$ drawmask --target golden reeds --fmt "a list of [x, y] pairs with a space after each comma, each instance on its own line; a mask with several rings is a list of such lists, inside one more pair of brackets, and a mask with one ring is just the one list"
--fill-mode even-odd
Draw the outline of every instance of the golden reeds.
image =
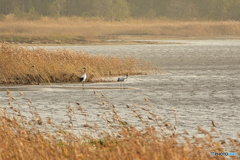
[[0, 84], [37, 84], [41, 83], [64, 82], [79, 82], [79, 77], [83, 74], [84, 70], [81, 68], [86, 67], [88, 75], [87, 81], [108, 81], [104, 78], [109, 77], [128, 74], [130, 75], [145, 74], [149, 71], [153, 70], [151, 66], [141, 60], [135, 59], [131, 57], [123, 57], [125, 58], [107, 56], [97, 55], [90, 55], [86, 53], [82, 52], [65, 50], [61, 50], [49, 51], [39, 48], [32, 50], [24, 47], [14, 46], [6, 44], [1, 44], [0, 47]]
[[104, 39], [114, 39], [119, 38], [120, 35], [146, 35], [151, 36], [172, 37], [190, 37], [205, 36], [240, 35], [240, 21], [184, 21], [162, 20], [137, 20], [115, 21], [106, 21], [99, 19], [90, 20], [78, 17], [62, 17], [58, 19], [55, 19], [47, 17], [43, 17], [39, 20], [32, 21], [26, 20], [18, 20], [12, 15], [8, 15], [4, 21], [0, 21], [0, 41], [16, 42], [37, 43], [82, 43], [88, 41], [98, 41]]
[[[224, 152], [224, 147], [221, 145], [227, 145], [232, 149], [227, 152], [236, 152], [240, 153], [240, 144], [238, 140], [230, 139], [228, 143], [214, 140], [210, 133], [198, 127], [199, 134], [203, 134], [199, 138], [195, 136], [189, 138], [184, 134], [177, 134], [170, 128], [165, 125], [172, 126], [169, 122], [165, 122], [159, 118], [156, 118], [156, 114], [147, 101], [147, 105], [148, 111], [140, 112], [139, 107], [134, 104], [135, 108], [128, 107], [135, 118], [143, 117], [147, 114], [150, 119], [156, 122], [147, 125], [148, 119], [142, 118], [143, 127], [139, 129], [135, 126], [124, 121], [113, 105], [108, 101], [106, 97], [94, 92], [100, 102], [105, 100], [105, 104], [100, 104], [103, 110], [98, 112], [98, 117], [105, 120], [104, 121], [111, 132], [99, 127], [97, 123], [92, 124], [87, 121], [83, 126], [85, 129], [80, 129], [79, 135], [74, 132], [63, 127], [59, 127], [51, 121], [50, 117], [40, 123], [38, 122], [41, 118], [34, 107], [24, 94], [20, 93], [20, 97], [26, 100], [29, 106], [30, 112], [32, 115], [32, 119], [22, 116], [21, 112], [14, 113], [20, 109], [9, 92], [8, 93], [9, 99], [12, 103], [10, 111], [6, 105], [4, 110], [0, 110], [0, 159], [120, 159], [139, 159], [150, 160], [154, 159], [165, 160], [192, 160], [225, 159], [225, 156], [210, 156], [210, 151], [219, 152]], [[72, 123], [78, 123], [74, 120], [74, 114], [78, 114], [86, 116], [85, 112], [81, 106], [77, 103], [76, 107], [67, 106], [68, 108], [69, 123], [71, 130], [73, 126]], [[162, 134], [163, 130], [159, 130], [158, 123], [165, 124], [164, 128], [169, 133]], [[97, 138], [90, 134], [92, 131], [99, 134]], [[232, 156], [231, 159], [239, 159]], [[51, 133], [48, 129], [53, 129]], [[83, 132], [87, 130], [91, 132]], [[107, 113], [105, 109], [109, 111]]]

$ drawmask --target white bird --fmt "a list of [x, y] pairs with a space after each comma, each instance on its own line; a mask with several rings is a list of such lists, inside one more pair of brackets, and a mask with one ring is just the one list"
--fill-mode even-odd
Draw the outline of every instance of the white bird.
[[84, 68], [84, 73], [80, 78], [80, 82], [82, 82], [83, 90], [84, 88], [84, 83], [87, 77], [86, 72], [86, 68], [84, 66], [83, 70]]
[[124, 82], [124, 80], [128, 78], [128, 74], [127, 73], [126, 77], [122, 77], [118, 78], [118, 80], [116, 81], [120, 82]]

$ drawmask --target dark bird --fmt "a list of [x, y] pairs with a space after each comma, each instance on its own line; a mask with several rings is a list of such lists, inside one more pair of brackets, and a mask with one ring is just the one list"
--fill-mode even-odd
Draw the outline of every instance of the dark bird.
[[118, 78], [118, 80], [116, 81], [120, 82], [124, 82], [124, 80], [128, 78], [128, 74], [127, 73], [126, 77], [122, 77]]
[[80, 82], [82, 82], [82, 86], [84, 87], [84, 83], [87, 77], [86, 72], [86, 68], [84, 66], [83, 70], [84, 68], [84, 73], [80, 78]]

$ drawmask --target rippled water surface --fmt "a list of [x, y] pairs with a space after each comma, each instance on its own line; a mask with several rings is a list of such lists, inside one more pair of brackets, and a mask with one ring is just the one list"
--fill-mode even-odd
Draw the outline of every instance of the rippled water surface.
[[[160, 117], [170, 122], [174, 123], [174, 114], [171, 107], [176, 108], [177, 118], [177, 131], [181, 133], [183, 130], [187, 130], [191, 135], [197, 133], [197, 125], [209, 131], [212, 124], [212, 119], [216, 124], [216, 128], [223, 133], [222, 138], [230, 137], [235, 138], [240, 131], [240, 113], [239, 109], [240, 105], [240, 40], [163, 40], [159, 42], [169, 42], [169, 44], [152, 44], [130, 45], [112, 45], [90, 46], [46, 46], [45, 48], [49, 50], [53, 50], [57, 48], [64, 48], [70, 50], [80, 50], [88, 52], [90, 54], [97, 54], [117, 56], [121, 56], [128, 55], [150, 61], [156, 66], [163, 69], [164, 73], [160, 75], [134, 76], [130, 77], [126, 80], [124, 85], [131, 89], [118, 89], [120, 85], [116, 82], [108, 83], [88, 83], [84, 85], [90, 89], [83, 90], [80, 83], [68, 84], [58, 84], [35, 86], [0, 86], [0, 107], [8, 106], [7, 103], [9, 98], [6, 93], [6, 89], [10, 90], [12, 95], [16, 98], [22, 107], [22, 112], [29, 116], [27, 104], [20, 96], [19, 91], [21, 91], [32, 101], [33, 105], [37, 107], [38, 111], [43, 118], [50, 116], [54, 122], [59, 123], [63, 121], [68, 121], [66, 114], [68, 104], [74, 107], [77, 102], [87, 111], [89, 122], [100, 122], [96, 114], [108, 109], [101, 106], [102, 102], [93, 93], [94, 90], [105, 95], [108, 101], [115, 105], [116, 109], [125, 120], [138, 126], [141, 125], [139, 121], [131, 115], [127, 109], [126, 105], [132, 106], [136, 104], [141, 107], [147, 106], [144, 97], [148, 98], [149, 102], [154, 108]], [[78, 120], [79, 127], [86, 122], [84, 118], [81, 114], [76, 114], [74, 119]]]

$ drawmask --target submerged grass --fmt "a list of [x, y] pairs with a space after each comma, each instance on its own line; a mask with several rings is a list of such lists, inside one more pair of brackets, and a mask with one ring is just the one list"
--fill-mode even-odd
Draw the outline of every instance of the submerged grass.
[[[80, 104], [76, 103], [76, 106], [67, 106], [67, 113], [69, 120], [65, 125], [60, 127], [52, 122], [51, 118], [44, 119], [37, 113], [37, 109], [27, 97], [20, 91], [20, 97], [26, 101], [30, 111], [31, 119], [22, 115], [20, 106], [14, 97], [7, 91], [9, 98], [9, 106], [5, 106], [1, 109], [0, 124], [0, 159], [115, 159], [139, 159], [150, 160], [154, 159], [163, 160], [197, 160], [220, 159], [225, 159], [225, 156], [220, 156], [210, 157], [210, 151], [219, 152], [224, 152], [224, 145], [233, 148], [227, 152], [231, 151], [240, 153], [240, 145], [239, 141], [230, 139], [225, 142], [216, 141], [211, 134], [218, 132], [213, 124], [211, 133], [199, 127], [198, 134], [203, 135], [199, 137], [196, 136], [190, 137], [186, 131], [183, 135], [176, 132], [177, 121], [175, 108], [172, 113], [175, 114], [174, 124], [169, 123], [163, 119], [154, 111], [154, 107], [151, 106], [147, 99], [145, 99], [146, 107], [141, 107], [134, 104], [133, 106], [126, 106], [130, 113], [129, 114], [134, 117], [142, 124], [141, 128], [135, 126], [124, 120], [117, 111], [115, 106], [109, 102], [105, 96], [94, 91], [99, 100], [99, 104], [102, 109], [97, 115], [99, 117], [99, 121], [90, 123], [86, 119], [86, 122], [81, 128], [78, 135], [73, 131], [74, 123], [78, 123], [73, 114], [78, 114], [83, 116], [87, 119], [87, 113]], [[102, 119], [106, 128], [99, 127], [98, 122]], [[237, 159], [240, 157], [229, 157], [233, 159]], [[98, 134], [94, 137], [91, 133]]]
[[83, 67], [87, 68], [88, 77], [86, 81], [90, 81], [94, 82], [99, 81], [110, 81], [106, 78], [116, 76], [129, 74], [130, 75], [144, 74], [148, 73], [154, 69], [151, 66], [151, 65], [139, 59], [135, 59], [131, 57], [117, 57], [97, 55], [89, 55], [88, 53], [75, 51], [65, 50], [59, 50], [51, 51], [45, 50], [41, 48], [34, 49], [30, 49], [13, 45], [5, 44], [1, 44], [0, 47], [0, 84], [36, 84], [43, 83], [66, 82], [79, 82], [79, 77], [84, 73]]

